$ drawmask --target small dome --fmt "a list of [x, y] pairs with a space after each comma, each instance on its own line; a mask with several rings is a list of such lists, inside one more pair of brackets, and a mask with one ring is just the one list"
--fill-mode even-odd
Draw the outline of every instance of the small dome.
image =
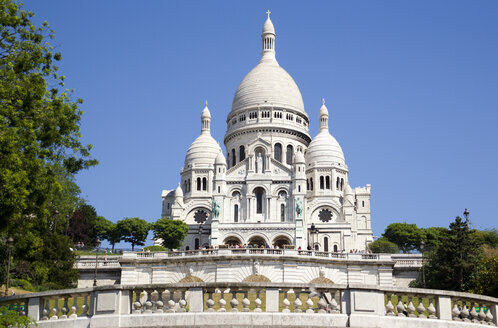
[[221, 149], [220, 147], [213, 137], [208, 133], [203, 133], [197, 138], [196, 138], [189, 148], [185, 160], [185, 169], [189, 168], [193, 164], [209, 164], [213, 165], [217, 156], [220, 153]]
[[350, 183], [346, 183], [346, 185], [344, 189], [344, 196], [346, 200], [350, 202], [351, 205], [354, 204], [354, 194], [352, 189], [349, 184]]
[[300, 91], [292, 77], [280, 66], [276, 60], [261, 60], [244, 78], [238, 87], [235, 94], [232, 105], [232, 112], [245, 108], [256, 107], [262, 105], [272, 105], [278, 107], [293, 109], [305, 113], [304, 105]]
[[220, 150], [215, 160], [215, 164], [223, 165], [227, 165], [226, 162], [225, 156], [224, 156], [222, 151]]
[[180, 186], [180, 183], [179, 183], [177, 188], [176, 188], [174, 196], [176, 197], [174, 198], [179, 197], [183, 198], [183, 192]]
[[269, 17], [268, 17], [263, 27], [262, 34], [269, 34], [267, 33], [275, 34], [275, 31], [274, 26], [272, 22]]
[[322, 105], [319, 112], [319, 117], [324, 116], [324, 115], [329, 116], [328, 110], [325, 104], [325, 100], [323, 98], [322, 101]]
[[294, 163], [305, 163], [305, 159], [304, 155], [301, 151], [297, 151], [295, 154], [294, 159]]
[[311, 142], [307, 150], [306, 155], [306, 161], [308, 164], [318, 162], [329, 162], [340, 163], [340, 165], [345, 165], [345, 160], [344, 155], [342, 149], [336, 139], [331, 135], [327, 129], [322, 129], [318, 134]]
[[206, 100], [205, 107], [202, 112], [201, 117], [201, 119], [211, 118], [211, 115], [209, 110], [207, 106], [207, 102]]

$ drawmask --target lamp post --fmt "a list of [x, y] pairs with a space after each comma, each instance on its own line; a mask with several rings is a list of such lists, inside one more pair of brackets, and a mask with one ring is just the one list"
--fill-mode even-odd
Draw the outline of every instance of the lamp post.
[[422, 239], [420, 242], [420, 250], [422, 254], [422, 275], [423, 287], [426, 288], [425, 274], [424, 259], [424, 255], [425, 243]]
[[100, 239], [98, 238], [97, 237], [96, 244], [96, 259], [95, 266], [94, 279], [93, 286], [97, 286], [97, 277], [98, 261], [98, 257], [99, 247], [101, 243]]
[[311, 238], [311, 240], [312, 238], [310, 247], [313, 251], [314, 247], [314, 234], [316, 230], [316, 228], [313, 222], [310, 228]]
[[205, 222], [201, 222], [199, 225], [199, 250], [203, 249], [202, 248], [202, 239], [203, 227], [203, 223]]
[[11, 257], [11, 249], [13, 245], [14, 241], [12, 237], [10, 236], [7, 240], [8, 256], [8, 260], [7, 273], [5, 291], [5, 296], [8, 296], [9, 282], [10, 265]]
[[466, 220], [468, 221], [469, 213], [468, 209], [466, 208], [465, 207], [464, 213], [463, 213]]

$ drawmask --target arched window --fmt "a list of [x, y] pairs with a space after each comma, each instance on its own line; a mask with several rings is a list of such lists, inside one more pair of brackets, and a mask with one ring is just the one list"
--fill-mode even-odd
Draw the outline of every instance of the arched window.
[[340, 188], [340, 179], [341, 178], [337, 177], [336, 184], [336, 190], [339, 190]]
[[187, 191], [187, 180], [184, 181], [184, 187], [183, 189], [186, 193]]
[[194, 245], [195, 250], [196, 250], [200, 248], [200, 243], [199, 238], [195, 238], [195, 242], [194, 240], [195, 246]]
[[310, 190], [309, 179], [307, 179], [307, 190]]
[[329, 245], [328, 247], [329, 241], [328, 237], [324, 237], [324, 251], [327, 252], [329, 251]]
[[298, 185], [298, 192], [301, 192], [301, 185]]
[[232, 149], [232, 165], [233, 167], [236, 163], [236, 153], [235, 149]]
[[202, 177], [202, 190], [205, 191], [207, 190], [207, 180], [205, 176], [203, 179]]
[[323, 190], [324, 188], [324, 177], [322, 176], [320, 176], [320, 189]]
[[316, 243], [314, 247], [315, 251], [319, 251], [319, 245], [317, 244]]
[[285, 205], [283, 204], [281, 204], [280, 212], [281, 222], [285, 222]]
[[190, 192], [191, 190], [191, 181], [192, 180], [188, 179], [187, 190], [187, 192]]
[[326, 189], [330, 189], [330, 177], [328, 176], [326, 176]]
[[340, 189], [342, 192], [344, 184], [344, 179], [341, 179], [341, 182]]
[[201, 189], [201, 179], [199, 176], [197, 179], [197, 190], [200, 191]]
[[334, 245], [333, 250], [334, 252], [338, 252], [338, 246], [336, 245]]
[[245, 159], [245, 148], [244, 146], [240, 146], [239, 149], [239, 161], [241, 161]]
[[220, 186], [218, 186], [218, 193], [220, 193]]
[[188, 246], [186, 246], [186, 251], [190, 250], [190, 247]]
[[257, 189], [256, 192], [256, 213], [258, 214], [262, 214], [263, 212], [263, 192], [261, 189]]
[[288, 145], [287, 147], [286, 156], [286, 162], [289, 166], [290, 165], [292, 164], [293, 154], [293, 147], [292, 145]]
[[280, 162], [282, 161], [282, 145], [280, 143], [276, 143], [274, 146], [274, 159]]
[[234, 206], [234, 210], [233, 214], [234, 222], [238, 222], [239, 207], [236, 203]]
[[313, 190], [313, 180], [314, 179], [310, 178], [310, 190]]

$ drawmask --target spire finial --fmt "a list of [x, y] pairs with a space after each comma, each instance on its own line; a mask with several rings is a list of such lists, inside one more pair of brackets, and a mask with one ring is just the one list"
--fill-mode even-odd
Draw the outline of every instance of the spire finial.
[[270, 19], [270, 17], [271, 11], [269, 10], [267, 10], [266, 14], [267, 12], [267, 18]]
[[205, 107], [209, 106], [208, 105], [208, 101], [206, 99], [205, 101]]
[[322, 98], [322, 105], [325, 105], [325, 100], [326, 99]]

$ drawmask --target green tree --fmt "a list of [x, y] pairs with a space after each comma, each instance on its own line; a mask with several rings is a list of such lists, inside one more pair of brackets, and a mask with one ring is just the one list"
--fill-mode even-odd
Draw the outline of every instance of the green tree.
[[[422, 239], [425, 243], [425, 252], [429, 252], [435, 249], [440, 245], [443, 240], [444, 237], [447, 230], [446, 228], [442, 227], [431, 227], [427, 228], [421, 228], [421, 237]], [[420, 242], [417, 247], [419, 248], [420, 246]]]
[[2, 306], [0, 309], [0, 327], [24, 328], [30, 327], [34, 324], [35, 325], [37, 324], [28, 316], [20, 316], [18, 311], [9, 309], [7, 306]]
[[185, 238], [188, 231], [188, 225], [184, 221], [178, 220], [174, 220], [167, 218], [162, 218], [153, 223], [153, 229], [155, 238], [161, 238], [163, 246], [169, 249], [175, 249], [180, 247], [182, 243]]
[[108, 240], [112, 247], [112, 252], [114, 252], [115, 246], [115, 244], [120, 242], [122, 240], [122, 236], [120, 231], [117, 226], [117, 224], [112, 224], [107, 228], [105, 236], [105, 239]]
[[490, 296], [494, 297], [498, 297], [498, 255], [492, 256], [486, 256], [483, 261], [479, 274], [476, 280], [476, 284], [472, 292], [476, 293]]
[[392, 254], [399, 253], [399, 249], [397, 245], [391, 242], [385, 238], [381, 237], [368, 245], [369, 249], [374, 253], [390, 253]]
[[20, 2], [10, 0], [0, 0], [0, 191], [0, 229], [9, 229], [35, 217], [43, 217], [52, 214], [47, 203], [49, 195], [61, 187], [57, 181], [57, 164], [72, 174], [97, 163], [90, 156], [91, 146], [82, 144], [80, 140], [80, 121], [82, 112], [78, 107], [83, 101], [74, 98], [71, 91], [64, 89], [64, 76], [59, 74], [56, 64], [61, 58], [60, 53], [55, 53], [49, 43], [54, 34], [46, 22], [36, 27], [32, 22], [33, 13], [22, 10]]
[[462, 291], [471, 291], [475, 286], [483, 256], [483, 251], [479, 242], [472, 236], [472, 232], [469, 227], [469, 222], [458, 217], [450, 225], [449, 229], [445, 233], [440, 244], [433, 252], [429, 253], [428, 259], [425, 264], [426, 286], [429, 288]]
[[423, 238], [423, 232], [418, 228], [416, 224], [409, 224], [405, 222], [403, 223], [393, 223], [388, 226], [382, 236], [392, 243], [396, 244], [403, 253], [407, 253], [411, 251], [419, 249], [420, 242]]
[[142, 246], [144, 245], [150, 228], [150, 224], [144, 220], [134, 217], [136, 218], [126, 218], [117, 222], [117, 228], [121, 235], [123, 240], [127, 242], [131, 243], [133, 252], [135, 245]]
[[96, 216], [94, 223], [93, 221], [92, 234], [93, 234], [95, 239], [98, 238], [102, 240], [103, 239], [107, 239], [108, 235], [108, 230], [112, 227], [113, 223], [110, 221], [101, 216]]
[[477, 240], [480, 244], [487, 245], [492, 248], [498, 248], [498, 230], [496, 229], [492, 229], [488, 230], [472, 230], [473, 238]]

